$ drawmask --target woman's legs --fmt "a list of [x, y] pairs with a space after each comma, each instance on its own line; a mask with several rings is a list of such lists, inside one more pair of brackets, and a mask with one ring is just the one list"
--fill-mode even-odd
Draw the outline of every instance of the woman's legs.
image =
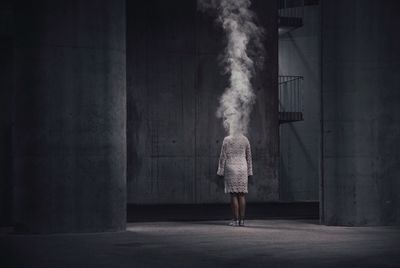
[[245, 197], [245, 193], [239, 193], [238, 196], [239, 210], [240, 220], [243, 220], [245, 217], [245, 208], [246, 204]]
[[236, 193], [231, 193], [231, 207], [234, 220], [238, 220], [239, 218], [239, 206], [238, 197]]

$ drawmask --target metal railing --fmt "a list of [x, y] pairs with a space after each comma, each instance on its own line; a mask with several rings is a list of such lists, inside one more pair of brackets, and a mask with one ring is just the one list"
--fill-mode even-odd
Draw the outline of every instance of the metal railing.
[[304, 18], [304, 0], [279, 0], [278, 7], [278, 13], [280, 17], [300, 18]]
[[303, 113], [303, 91], [302, 93], [303, 86], [303, 82], [304, 78], [301, 76], [279, 76], [278, 80], [279, 82], [279, 112], [290, 113]]

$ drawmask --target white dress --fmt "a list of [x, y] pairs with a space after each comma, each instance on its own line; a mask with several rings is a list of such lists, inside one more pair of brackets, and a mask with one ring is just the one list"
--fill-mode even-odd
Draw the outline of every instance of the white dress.
[[253, 175], [252, 166], [252, 162], [250, 144], [247, 138], [243, 135], [238, 135], [236, 136], [228, 136], [224, 138], [222, 146], [219, 160], [219, 164], [217, 174], [221, 176], [224, 176], [225, 186], [224, 192], [227, 193], [237, 192], [248, 193], [248, 176]]

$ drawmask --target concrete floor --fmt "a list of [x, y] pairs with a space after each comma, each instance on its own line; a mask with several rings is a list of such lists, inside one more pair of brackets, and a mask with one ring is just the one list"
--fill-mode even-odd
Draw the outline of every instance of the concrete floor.
[[294, 220], [247, 220], [247, 227], [226, 227], [226, 221], [166, 222], [129, 223], [127, 232], [112, 233], [53, 235], [28, 235], [4, 234], [0, 236], [1, 261], [1, 267], [131, 267], [277, 267], [400, 267], [400, 227], [331, 227], [318, 225], [316, 221]]

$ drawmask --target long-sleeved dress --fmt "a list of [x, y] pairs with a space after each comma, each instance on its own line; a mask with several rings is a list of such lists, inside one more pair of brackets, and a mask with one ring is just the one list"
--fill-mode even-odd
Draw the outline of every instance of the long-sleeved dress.
[[224, 193], [239, 192], [248, 193], [248, 176], [253, 175], [252, 166], [252, 161], [250, 144], [247, 138], [243, 135], [236, 136], [228, 136], [224, 138], [221, 150], [217, 174], [224, 177], [225, 186]]

